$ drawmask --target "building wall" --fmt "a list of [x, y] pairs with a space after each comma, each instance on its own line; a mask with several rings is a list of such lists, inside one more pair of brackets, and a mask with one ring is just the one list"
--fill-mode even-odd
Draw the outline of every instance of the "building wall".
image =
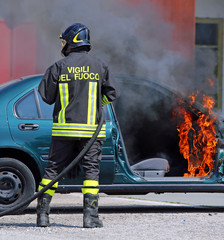
[[222, 0], [196, 0], [196, 17], [200, 17], [217, 18], [223, 18], [224, 16], [224, 1]]
[[36, 41], [36, 30], [34, 24], [25, 21], [18, 24], [19, 25], [12, 26], [4, 19], [0, 19], [0, 33], [2, 37], [0, 39], [1, 50], [0, 53], [0, 84], [23, 76], [36, 74]]
[[163, 19], [166, 23], [171, 23], [173, 27], [170, 36], [163, 35], [164, 39], [170, 37], [173, 39], [168, 39], [169, 45], [166, 45], [167, 49], [177, 51], [189, 58], [193, 57], [193, 53], [195, 37], [195, 0], [145, 0], [147, 1], [141, 0], [119, 0], [119, 1], [129, 5], [134, 6], [134, 7], [138, 5], [145, 4], [146, 8], [148, 7], [151, 12], [156, 12], [159, 18]]
[[150, 2], [157, 6], [156, 11], [158, 11], [159, 16], [164, 19], [168, 22], [172, 23], [174, 27], [172, 35], [173, 39], [172, 40], [173, 44], [171, 47], [172, 49], [183, 53], [186, 57], [191, 58], [193, 53], [195, 37], [195, 0], [182, 1], [178, 0], [150, 0]]
[[[224, 18], [224, 1], [222, 0], [196, 0], [196, 18]], [[222, 89], [222, 112], [224, 115], [224, 89]], [[224, 85], [224, 75], [222, 70], [222, 85], [223, 87]], [[224, 69], [224, 60], [223, 63], [222, 69], [223, 71]], [[224, 28], [223, 30], [223, 40], [224, 38]], [[224, 45], [224, 39], [223, 41], [223, 47]], [[224, 58], [224, 54], [223, 55], [223, 60]], [[224, 53], [224, 51], [222, 52]], [[223, 25], [224, 27], [224, 24]]]

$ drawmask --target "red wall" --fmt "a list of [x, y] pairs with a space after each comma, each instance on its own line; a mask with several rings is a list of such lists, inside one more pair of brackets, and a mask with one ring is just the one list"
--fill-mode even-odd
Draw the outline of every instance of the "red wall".
[[0, 20], [0, 37], [1, 35], [0, 42], [0, 83], [2, 83], [10, 80], [10, 53], [11, 55], [10, 48], [10, 44], [11, 44], [9, 40], [11, 34], [9, 29], [4, 20]]
[[195, 0], [150, 0], [158, 14], [162, 18], [168, 22], [173, 24], [174, 28], [172, 34], [173, 39], [172, 44], [170, 47], [172, 49], [183, 53], [188, 57], [192, 57], [194, 52], [193, 50], [195, 45]]
[[35, 74], [36, 72], [36, 35], [35, 26], [28, 22], [23, 22], [12, 28], [7, 25], [6, 21], [2, 19], [0, 22], [0, 32], [1, 36], [0, 41], [1, 50], [0, 51], [0, 83], [6, 82], [12, 79], [15, 79], [23, 76]]
[[22, 76], [31, 75], [36, 73], [36, 34], [34, 25], [29, 23], [23, 23], [25, 24], [18, 25], [13, 31], [13, 52], [12, 67], [13, 69], [11, 78], [13, 79], [18, 78]]

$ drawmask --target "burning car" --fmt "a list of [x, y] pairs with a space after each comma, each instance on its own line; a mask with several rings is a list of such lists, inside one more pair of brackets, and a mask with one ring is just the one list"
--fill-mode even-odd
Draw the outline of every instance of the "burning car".
[[[167, 159], [171, 168], [169, 172], [165, 176], [203, 177], [212, 171], [214, 163], [214, 157], [218, 148], [219, 142], [217, 137], [220, 136], [220, 131], [218, 115], [212, 110], [215, 104], [214, 98], [198, 93], [192, 94], [188, 97], [181, 95], [168, 87], [154, 82], [141, 79], [137, 80], [128, 78], [130, 79], [122, 82], [123, 90], [125, 96], [117, 101], [118, 108], [115, 106], [124, 139], [129, 158], [129, 162], [135, 164], [145, 158], [146, 159], [158, 157]], [[200, 105], [199, 101], [203, 102]]]
[[[123, 95], [114, 105], [110, 104], [104, 107], [107, 136], [103, 146], [100, 180], [100, 191], [109, 194], [146, 194], [150, 192], [158, 193], [169, 192], [224, 192], [224, 180], [222, 136], [220, 132], [216, 115], [212, 111], [212, 105], [211, 98], [204, 97], [204, 106], [199, 105], [195, 100], [197, 96], [193, 94], [189, 99], [181, 96], [163, 85], [142, 79], [136, 79], [124, 77], [118, 77]], [[42, 75], [35, 75], [9, 82], [0, 86], [0, 99], [1, 103], [0, 120], [1, 139], [0, 144], [0, 210], [10, 208], [22, 202], [34, 193], [41, 179], [48, 160], [49, 147], [51, 138], [52, 118], [53, 105], [48, 105], [42, 101], [37, 90]], [[69, 174], [61, 179], [57, 192], [64, 193], [81, 191], [83, 171], [81, 167], [80, 175], [74, 178]]]

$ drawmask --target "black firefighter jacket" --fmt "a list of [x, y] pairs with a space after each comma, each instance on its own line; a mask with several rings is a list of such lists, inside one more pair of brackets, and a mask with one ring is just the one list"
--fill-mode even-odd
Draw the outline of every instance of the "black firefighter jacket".
[[[53, 114], [53, 118], [52, 137], [59, 139], [70, 139], [91, 138], [95, 131], [98, 125], [100, 114], [102, 110], [102, 106], [115, 100], [120, 95], [116, 83], [107, 66], [101, 61], [85, 52], [71, 52], [68, 56], [60, 60], [48, 68], [39, 86], [38, 90], [42, 98], [46, 103], [51, 104], [55, 103]], [[104, 123], [98, 136], [99, 139], [105, 139], [106, 135], [106, 127]]]

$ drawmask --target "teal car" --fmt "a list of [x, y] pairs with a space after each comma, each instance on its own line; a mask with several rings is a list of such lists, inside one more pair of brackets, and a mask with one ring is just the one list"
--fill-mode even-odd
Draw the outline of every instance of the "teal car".
[[[100, 191], [109, 194], [146, 194], [150, 192], [158, 193], [169, 192], [224, 192], [223, 148], [220, 143], [214, 158], [213, 170], [203, 177], [184, 177], [183, 173], [187, 167], [186, 161], [178, 151], [178, 136], [174, 125], [170, 124], [167, 131], [164, 123], [160, 122], [163, 118], [167, 123], [171, 109], [163, 109], [164, 103], [174, 96], [167, 88], [153, 82], [141, 80], [137, 82], [130, 78], [117, 77], [122, 89], [126, 89], [126, 95], [117, 101], [114, 105], [110, 104], [104, 107], [106, 126], [106, 140], [103, 146], [100, 180]], [[44, 173], [48, 160], [49, 147], [51, 139], [53, 105], [47, 105], [41, 98], [37, 89], [43, 75], [36, 75], [22, 78], [0, 85], [0, 166], [0, 211], [13, 207], [22, 202], [34, 194]], [[59, 181], [58, 193], [81, 192], [83, 171], [81, 167], [80, 174], [73, 179], [69, 173]], [[133, 100], [133, 95], [139, 87], [143, 98], [144, 94], [155, 95], [158, 101], [151, 100], [149, 105], [144, 107], [142, 111], [137, 114], [139, 118], [135, 119], [135, 111], [130, 115], [133, 108], [132, 102], [139, 102], [138, 96]], [[145, 112], [145, 108], [150, 109], [149, 118], [141, 115]], [[220, 135], [220, 142], [222, 142], [222, 136]], [[116, 110], [118, 118], [116, 117], [115, 110]], [[151, 103], [155, 103], [154, 108]], [[141, 124], [138, 123], [141, 118]], [[123, 138], [121, 133], [122, 128]]]

